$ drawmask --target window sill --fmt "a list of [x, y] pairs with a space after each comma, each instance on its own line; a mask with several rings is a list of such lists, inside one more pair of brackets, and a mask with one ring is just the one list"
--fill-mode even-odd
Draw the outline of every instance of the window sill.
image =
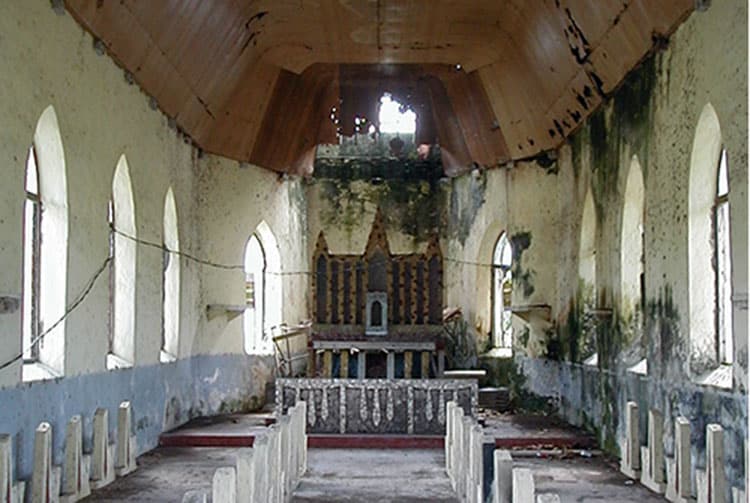
[[648, 376], [648, 363], [647, 359], [643, 359], [634, 365], [628, 368], [627, 372], [643, 376]]
[[167, 352], [162, 349], [161, 351], [160, 349], [160, 362], [163, 363], [171, 363], [176, 361], [177, 357], [171, 353]]
[[592, 367], [598, 367], [598, 353], [595, 353], [583, 361], [583, 365], [585, 366]]
[[246, 351], [244, 352], [249, 356], [256, 356], [265, 357], [274, 356], [275, 354], [273, 350], [269, 350], [255, 349], [256, 350]]
[[22, 370], [22, 381], [27, 382], [47, 380], [63, 377], [63, 375], [44, 364], [38, 361], [33, 362], [23, 363]]
[[125, 368], [129, 368], [133, 367], [133, 363], [113, 353], [108, 353], [106, 357], [106, 366], [108, 370], [113, 370]]
[[733, 378], [732, 365], [728, 364], [723, 364], [699, 377], [697, 381], [700, 385], [713, 387], [726, 390], [731, 390]]
[[513, 352], [512, 348], [506, 347], [496, 347], [491, 349], [487, 352], [481, 355], [482, 357], [499, 358], [503, 358], [508, 359], [513, 357]]

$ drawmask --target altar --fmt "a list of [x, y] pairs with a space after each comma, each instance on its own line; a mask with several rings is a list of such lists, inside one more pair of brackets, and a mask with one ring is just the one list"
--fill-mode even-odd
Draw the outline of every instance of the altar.
[[313, 290], [314, 322], [308, 346], [308, 377], [371, 379], [428, 378], [442, 377], [445, 367], [445, 349], [442, 330], [443, 293], [442, 288], [443, 263], [437, 234], [430, 239], [424, 253], [394, 254], [390, 251], [381, 214], [378, 210], [363, 255], [336, 255], [330, 253], [323, 232], [319, 234], [313, 258]]
[[400, 337], [384, 337], [376, 339], [369, 337], [317, 334], [312, 337], [308, 364], [312, 375], [323, 377], [354, 378], [421, 378], [442, 377], [445, 370], [445, 347], [439, 336], [431, 337], [430, 332], [423, 332], [412, 336]]

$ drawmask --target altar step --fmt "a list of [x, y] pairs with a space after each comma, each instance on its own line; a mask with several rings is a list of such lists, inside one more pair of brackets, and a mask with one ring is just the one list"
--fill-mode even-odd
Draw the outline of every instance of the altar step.
[[159, 446], [164, 447], [252, 447], [256, 434], [265, 431], [267, 427], [277, 421], [270, 409], [258, 413], [242, 414], [234, 414], [194, 419], [179, 428], [160, 435]]
[[375, 435], [357, 434], [313, 434], [308, 436], [308, 448], [329, 449], [395, 449], [399, 450], [408, 449], [444, 449], [444, 437], [436, 435], [387, 435], [379, 434]]
[[[596, 439], [583, 431], [569, 427], [550, 417], [538, 416], [512, 416], [486, 412], [480, 415], [480, 423], [484, 425], [485, 438], [494, 439], [496, 448], [545, 450], [554, 449], [596, 449]], [[177, 429], [161, 435], [159, 445], [163, 447], [252, 447], [256, 435], [260, 434], [276, 421], [272, 413], [268, 410], [260, 413], [230, 415], [196, 419]], [[372, 434], [308, 434], [308, 448], [320, 449], [443, 449], [443, 435]]]
[[[444, 440], [442, 436], [416, 435], [368, 435], [310, 434], [308, 438], [308, 447], [326, 449], [442, 449]], [[198, 433], [191, 431], [183, 433], [179, 431], [162, 434], [160, 438], [159, 447], [225, 447], [229, 448], [244, 447], [252, 447], [258, 431], [249, 431], [244, 433], [234, 432], [229, 433], [213, 432]]]

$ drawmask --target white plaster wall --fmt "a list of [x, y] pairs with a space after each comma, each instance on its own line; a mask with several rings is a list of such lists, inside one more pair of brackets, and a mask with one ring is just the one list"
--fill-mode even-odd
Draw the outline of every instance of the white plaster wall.
[[[127, 155], [133, 189], [138, 237], [158, 243], [162, 242], [162, 217], [164, 196], [170, 184], [175, 192], [183, 250], [196, 251], [195, 210], [196, 152], [168, 127], [164, 115], [149, 108], [147, 96], [125, 82], [122, 71], [108, 57], [95, 54], [92, 39], [69, 15], [56, 15], [46, 0], [0, 2], [0, 69], [0, 114], [3, 118], [0, 129], [0, 295], [21, 296], [22, 224], [24, 165], [39, 115], [49, 104], [55, 107], [65, 154], [67, 173], [69, 221], [67, 302], [72, 302], [108, 254], [107, 202], [111, 196], [112, 178], [120, 154]], [[97, 282], [90, 295], [66, 321], [65, 376], [105, 370], [107, 348], [108, 285], [106, 272]], [[161, 250], [137, 246], [135, 353], [136, 365], [157, 364], [161, 342]], [[198, 328], [197, 300], [200, 296], [198, 270], [193, 264], [183, 263], [182, 282], [182, 357], [187, 355]], [[20, 309], [13, 313], [0, 315], [0, 363], [20, 353]], [[0, 372], [0, 386], [16, 385], [20, 378], [19, 363]]]
[[[476, 211], [469, 209], [474, 193], [482, 183], [474, 174], [467, 174], [453, 181], [450, 190], [457, 194], [451, 195], [447, 234], [445, 271], [446, 305], [461, 307], [465, 318], [483, 338], [491, 332], [491, 305], [490, 300], [492, 252], [500, 233], [506, 231], [510, 239], [522, 233], [530, 233], [530, 246], [520, 254], [520, 272], [530, 274], [529, 282], [533, 287], [533, 292], [526, 296], [519, 277], [514, 277], [513, 305], [550, 304], [553, 319], [559, 308], [556, 297], [559, 254], [560, 221], [558, 210], [559, 193], [563, 190], [558, 175], [546, 171], [533, 162], [521, 162], [510, 168], [493, 169], [482, 173], [478, 177], [485, 177], [484, 202]], [[514, 340], [528, 328], [530, 339], [526, 349], [536, 356], [541, 350], [538, 341], [544, 337], [544, 327], [538, 324], [530, 325], [513, 316]], [[468, 226], [468, 235], [462, 238]], [[519, 254], [514, 249], [514, 258]]]
[[[690, 158], [696, 128], [701, 111], [708, 101], [714, 106], [720, 122], [723, 141], [729, 160], [733, 295], [748, 295], [747, 245], [748, 159], [747, 96], [748, 3], [741, 0], [713, 2], [707, 11], [694, 13], [675, 33], [663, 58], [654, 118], [654, 141], [650, 154], [652, 158], [646, 177], [647, 220], [646, 227], [647, 256], [646, 261], [647, 295], [655, 297], [663, 287], [670, 284], [680, 317], [680, 330], [685, 337], [690, 333], [688, 286], [687, 222]], [[734, 311], [735, 357], [735, 382], [746, 388], [747, 371], [747, 312], [737, 304]], [[688, 358], [683, 358], [683, 365], [688, 365]]]
[[[281, 257], [282, 279], [282, 322], [292, 325], [309, 319], [309, 266], [307, 256], [307, 204], [301, 179], [295, 178], [285, 179], [277, 174], [254, 166], [240, 167], [239, 163], [214, 156], [207, 156], [200, 175], [199, 222], [202, 256], [223, 264], [243, 265], [246, 242], [262, 221], [266, 222], [275, 236]], [[202, 266], [203, 290], [203, 303], [199, 307], [203, 323], [201, 335], [190, 349], [194, 352], [206, 353], [243, 352], [242, 315], [230, 320], [225, 316], [206, 318], [206, 305], [211, 304], [245, 305], [244, 272], [241, 268], [230, 270]], [[297, 341], [299, 351], [305, 348], [307, 341]]]

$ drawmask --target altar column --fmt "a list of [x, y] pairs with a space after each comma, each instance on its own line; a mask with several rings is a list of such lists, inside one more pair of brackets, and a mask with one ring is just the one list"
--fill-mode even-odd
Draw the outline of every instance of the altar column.
[[364, 379], [366, 376], [366, 352], [361, 350], [358, 354], [358, 358], [357, 379]]

